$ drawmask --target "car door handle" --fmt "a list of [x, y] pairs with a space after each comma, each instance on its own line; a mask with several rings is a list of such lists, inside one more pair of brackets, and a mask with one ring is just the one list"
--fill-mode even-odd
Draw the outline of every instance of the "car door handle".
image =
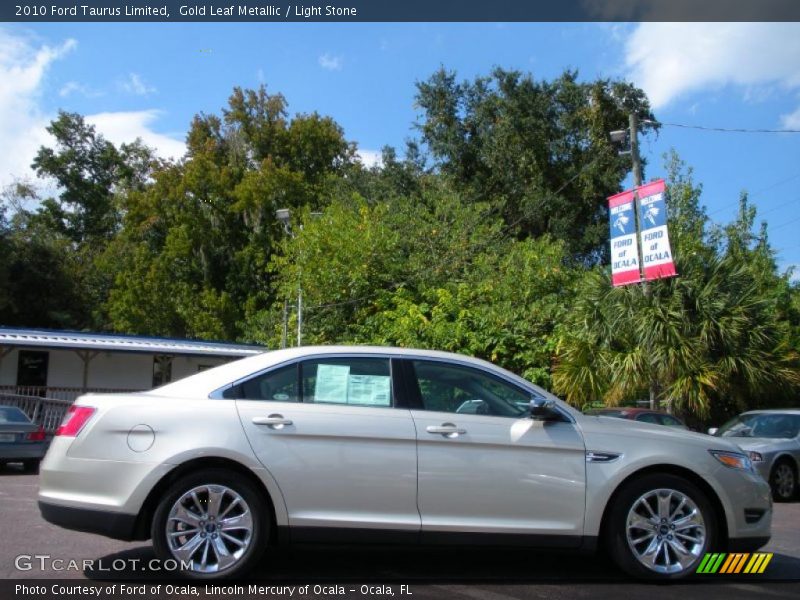
[[451, 423], [445, 423], [439, 426], [430, 426], [426, 427], [426, 432], [433, 434], [439, 434], [449, 438], [453, 438], [466, 433], [466, 430]]
[[253, 417], [252, 422], [257, 425], [265, 425], [273, 429], [281, 429], [286, 426], [293, 425], [293, 420], [285, 418], [279, 414], [273, 414], [266, 417]]

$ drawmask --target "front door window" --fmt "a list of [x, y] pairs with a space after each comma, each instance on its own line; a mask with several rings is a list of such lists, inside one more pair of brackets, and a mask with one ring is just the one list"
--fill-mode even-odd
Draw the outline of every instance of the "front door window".
[[530, 395], [506, 382], [489, 374], [472, 368], [439, 362], [413, 360], [412, 363], [418, 386], [423, 409], [431, 411], [511, 417], [520, 418], [529, 412]]

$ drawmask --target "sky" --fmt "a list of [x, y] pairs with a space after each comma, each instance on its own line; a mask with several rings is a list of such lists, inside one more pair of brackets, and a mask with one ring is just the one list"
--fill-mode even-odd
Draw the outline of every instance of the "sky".
[[[199, 112], [219, 113], [234, 86], [255, 87], [263, 83], [270, 92], [284, 94], [292, 114], [316, 111], [334, 118], [343, 128], [348, 139], [357, 143], [363, 162], [373, 164], [386, 144], [402, 149], [407, 139], [416, 137], [415, 83], [426, 79], [439, 67], [455, 70], [461, 80], [488, 74], [494, 66], [530, 72], [537, 79], [557, 77], [564, 69], [576, 69], [584, 81], [599, 77], [624, 78], [646, 90], [659, 122], [722, 128], [800, 130], [800, 23], [704, 23], [574, 24], [324, 23], [0, 24], [0, 187], [19, 179], [36, 179], [29, 167], [38, 146], [50, 143], [45, 128], [59, 109], [80, 113], [111, 141], [119, 144], [139, 137], [165, 157], [181, 156], [190, 118]], [[645, 179], [664, 176], [663, 154], [673, 147], [694, 170], [695, 180], [703, 185], [702, 201], [714, 222], [724, 223], [735, 217], [740, 193], [745, 189], [769, 226], [769, 237], [783, 270], [800, 262], [800, 133], [734, 133], [666, 126], [656, 135], [642, 137], [640, 145], [647, 164]]]

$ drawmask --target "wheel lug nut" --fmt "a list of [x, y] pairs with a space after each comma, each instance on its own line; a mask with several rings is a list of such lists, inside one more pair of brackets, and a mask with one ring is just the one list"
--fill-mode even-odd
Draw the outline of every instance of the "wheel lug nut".
[[662, 540], [662, 536], [660, 535], [658, 535], [657, 537], [657, 541], [658, 539], [659, 541]]
[[672, 535], [668, 535], [667, 538], [668, 540], [672, 540], [673, 538], [673, 536]]
[[675, 529], [675, 525], [673, 524], [674, 525], [670, 525], [670, 529], [674, 530]]

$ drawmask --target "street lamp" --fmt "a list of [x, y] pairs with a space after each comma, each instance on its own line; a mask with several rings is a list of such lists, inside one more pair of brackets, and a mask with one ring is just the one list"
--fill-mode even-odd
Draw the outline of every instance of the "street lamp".
[[[615, 144], [627, 146], [628, 145], [629, 137], [630, 133], [628, 129], [623, 129], [610, 132], [609, 135], [611, 142]], [[630, 149], [624, 148], [624, 147], [618, 151], [618, 155], [625, 155], [630, 153]]]
[[277, 219], [283, 226], [286, 233], [291, 235], [290, 220], [290, 209], [286, 208], [281, 209], [277, 209], [275, 214]]

